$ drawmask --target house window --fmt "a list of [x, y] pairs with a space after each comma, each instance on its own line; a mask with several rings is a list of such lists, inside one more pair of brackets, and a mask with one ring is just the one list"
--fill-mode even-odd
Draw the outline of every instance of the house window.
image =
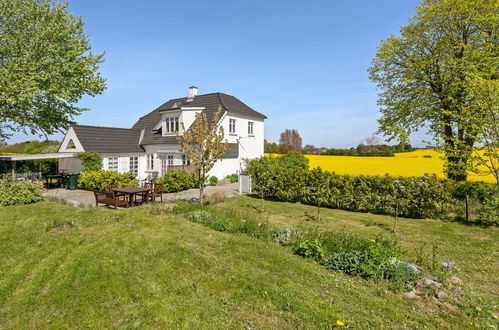
[[152, 154], [148, 154], [146, 159], [147, 167], [148, 170], [154, 170], [154, 155]]
[[73, 139], [70, 139], [68, 143], [67, 144], [66, 148], [69, 149], [75, 149], [76, 147], [75, 143], [74, 143]]
[[229, 122], [229, 133], [234, 134], [236, 133], [236, 119], [230, 119]]
[[163, 158], [161, 158], [161, 170], [163, 175], [167, 173], [167, 159]]
[[166, 127], [165, 132], [168, 133], [174, 133], [179, 131], [179, 117], [170, 117], [165, 119]]
[[129, 160], [129, 170], [134, 176], [138, 176], [138, 157], [130, 157]]
[[167, 156], [168, 166], [172, 166], [174, 165], [173, 162], [174, 160], [173, 155], [169, 155]]
[[112, 157], [107, 159], [108, 163], [108, 169], [109, 171], [113, 171], [118, 172], [118, 158], [116, 157]]
[[253, 125], [254, 123], [250, 121], [248, 123], [248, 135], [252, 136], [254, 133], [253, 129]]
[[184, 155], [182, 157], [182, 164], [185, 166], [187, 166], [191, 164], [191, 161], [186, 157], [188, 156]]

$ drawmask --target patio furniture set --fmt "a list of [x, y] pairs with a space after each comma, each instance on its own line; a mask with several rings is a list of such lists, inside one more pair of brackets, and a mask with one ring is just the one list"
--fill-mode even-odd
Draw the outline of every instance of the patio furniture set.
[[157, 200], [158, 197], [161, 201], [163, 200], [162, 195], [164, 188], [163, 184], [149, 183], [145, 183], [143, 187], [118, 187], [115, 185], [111, 185], [107, 186], [105, 191], [94, 191], [96, 206], [100, 204], [104, 204], [115, 208], [120, 207], [126, 207], [139, 205]]

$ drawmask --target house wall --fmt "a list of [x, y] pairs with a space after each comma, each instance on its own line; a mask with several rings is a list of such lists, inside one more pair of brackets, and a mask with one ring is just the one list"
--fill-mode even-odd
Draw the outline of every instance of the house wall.
[[[264, 152], [264, 123], [263, 119], [257, 119], [229, 112], [222, 120], [221, 125], [223, 126], [225, 135], [229, 143], [237, 143], [239, 146], [239, 159], [250, 159], [262, 157]], [[236, 119], [236, 129], [235, 133], [229, 133], [229, 125], [230, 119]], [[252, 136], [248, 134], [248, 122], [253, 122], [253, 134]]]

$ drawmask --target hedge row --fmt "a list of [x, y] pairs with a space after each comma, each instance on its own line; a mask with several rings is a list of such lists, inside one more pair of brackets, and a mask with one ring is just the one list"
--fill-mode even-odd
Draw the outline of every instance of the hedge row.
[[253, 188], [256, 193], [265, 197], [281, 201], [296, 202], [352, 211], [391, 215], [413, 218], [466, 219], [466, 196], [468, 196], [469, 220], [499, 224], [499, 189], [498, 185], [477, 182], [471, 183], [467, 182], [459, 183], [448, 180], [439, 179], [434, 175], [426, 175], [421, 177], [359, 176], [352, 176], [340, 175], [317, 168], [309, 170], [307, 159], [298, 153], [292, 153], [279, 157], [265, 157], [251, 161], [247, 167], [247, 171], [252, 177]]

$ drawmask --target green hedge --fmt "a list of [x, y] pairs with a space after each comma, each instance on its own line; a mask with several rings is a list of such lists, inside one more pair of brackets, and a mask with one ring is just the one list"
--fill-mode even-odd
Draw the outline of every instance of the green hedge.
[[194, 173], [188, 173], [183, 170], [179, 170], [177, 171], [169, 172], [164, 175], [156, 180], [155, 182], [164, 185], [164, 192], [168, 193], [181, 191], [189, 189], [198, 187], [199, 181], [198, 176]]
[[109, 185], [116, 185], [120, 187], [131, 186], [136, 186], [138, 185], [134, 175], [130, 172], [124, 173], [123, 174], [112, 171], [106, 171], [103, 170], [99, 171], [90, 171], [81, 173], [79, 178], [78, 183], [79, 188], [89, 190], [97, 190], [101, 191], [105, 189]]
[[2, 179], [0, 181], [0, 206], [19, 205], [34, 203], [43, 200], [42, 193], [42, 188], [41, 184], [37, 183], [27, 182], [13, 182], [11, 175], [7, 175]]
[[470, 221], [493, 223], [499, 223], [499, 189], [498, 185], [476, 182], [472, 183], [466, 182], [461, 183], [448, 180], [439, 179], [434, 175], [426, 175], [421, 177], [359, 176], [338, 175], [333, 172], [324, 171], [320, 168], [309, 170], [306, 158], [298, 154], [292, 154], [279, 157], [265, 157], [251, 161], [247, 167], [247, 171], [252, 177], [253, 189], [257, 194], [280, 201], [299, 202], [327, 207], [359, 212], [366, 212], [378, 214], [397, 215], [402, 217], [415, 218], [465, 219], [466, 207], [465, 200], [468, 195], [469, 206], [471, 210]]

